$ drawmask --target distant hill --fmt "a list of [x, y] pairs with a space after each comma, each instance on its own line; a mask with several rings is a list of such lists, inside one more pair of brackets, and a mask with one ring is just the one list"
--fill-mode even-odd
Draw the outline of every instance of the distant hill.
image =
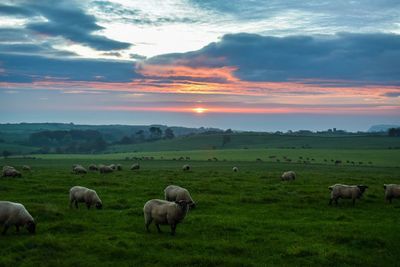
[[386, 125], [382, 124], [384, 125], [375, 125], [371, 126], [368, 130], [368, 132], [386, 132], [389, 130], [387, 129], [394, 128], [400, 128], [400, 125]]

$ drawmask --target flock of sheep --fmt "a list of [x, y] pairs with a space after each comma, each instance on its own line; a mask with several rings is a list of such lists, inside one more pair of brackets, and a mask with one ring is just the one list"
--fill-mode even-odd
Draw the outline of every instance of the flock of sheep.
[[[171, 229], [171, 235], [175, 234], [177, 224], [183, 221], [189, 210], [195, 207], [196, 205], [187, 189], [176, 185], [170, 185], [165, 188], [164, 192], [165, 200], [159, 199], [152, 199], [146, 202], [143, 209], [146, 230], [149, 231], [149, 226], [153, 221], [159, 233], [161, 231], [159, 225], [170, 225]], [[10, 226], [15, 226], [18, 233], [20, 227], [26, 227], [29, 233], [35, 233], [36, 225], [34, 219], [22, 204], [6, 201], [0, 201], [0, 223], [4, 228], [2, 234], [5, 235]], [[79, 203], [85, 203], [89, 210], [94, 205], [97, 209], [101, 209], [103, 205], [101, 200], [95, 190], [80, 186], [74, 186], [69, 191], [70, 209], [74, 204], [77, 209]], [[336, 184], [329, 187], [331, 194], [329, 205], [334, 201], [337, 206], [339, 198], [352, 200], [354, 206], [356, 199], [361, 198], [368, 186], [362, 185], [352, 185]], [[391, 203], [393, 198], [400, 198], [400, 185], [394, 184], [384, 184], [385, 200]], [[93, 164], [87, 168], [92, 171], [98, 171], [102, 173], [112, 172], [116, 170], [122, 170], [121, 164], [101, 165], [97, 166]], [[21, 173], [12, 166], [3, 166], [2, 177], [21, 177]], [[292, 171], [287, 171], [282, 174], [281, 181], [291, 181], [296, 179], [296, 173]], [[73, 165], [72, 169], [73, 173], [82, 174], [88, 173], [82, 165]], [[188, 163], [182, 166], [182, 171], [190, 171], [191, 167]], [[136, 170], [140, 169], [140, 165], [136, 163], [131, 166], [130, 170]], [[29, 166], [25, 165], [21, 168], [26, 171], [32, 170]], [[232, 171], [237, 172], [240, 170], [236, 167], [232, 167]]]

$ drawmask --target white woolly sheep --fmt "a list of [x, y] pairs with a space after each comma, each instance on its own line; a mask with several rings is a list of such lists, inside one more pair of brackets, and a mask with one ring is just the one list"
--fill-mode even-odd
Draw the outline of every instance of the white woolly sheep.
[[188, 190], [182, 187], [175, 185], [168, 185], [164, 190], [165, 200], [170, 201], [174, 201], [185, 200], [188, 204], [191, 209], [194, 208], [195, 208], [196, 204], [193, 200]]
[[109, 173], [113, 172], [113, 169], [109, 166], [99, 165], [99, 169], [100, 173]]
[[191, 166], [189, 164], [185, 164], [184, 166], [183, 164], [182, 170], [185, 171], [190, 171], [191, 170]]
[[94, 164], [90, 164], [92, 165], [89, 165], [88, 169], [91, 171], [98, 171], [98, 167]]
[[171, 234], [175, 236], [176, 228], [177, 224], [183, 221], [187, 213], [189, 208], [188, 203], [184, 200], [173, 202], [157, 199], [152, 199], [145, 203], [143, 210], [144, 212], [145, 226], [147, 231], [149, 232], [149, 226], [153, 220], [155, 224], [159, 233], [161, 232], [159, 225], [170, 225], [171, 229]]
[[238, 172], [239, 171], [238, 167], [233, 167], [232, 170], [234, 172]]
[[133, 170], [139, 170], [140, 168], [140, 167], [139, 163], [134, 163], [131, 167], [130, 169]]
[[22, 204], [6, 201], [0, 201], [0, 224], [4, 226], [2, 234], [5, 235], [10, 226], [15, 226], [18, 233], [19, 231], [19, 227], [26, 227], [29, 233], [33, 234], [35, 233], [36, 225], [34, 219]]
[[83, 166], [79, 165], [77, 166], [73, 169], [73, 172], [76, 174], [86, 174], [87, 172], [87, 171]]
[[27, 165], [23, 165], [22, 168], [22, 170], [27, 171], [31, 171], [31, 167]]
[[296, 175], [294, 171], [286, 171], [288, 172], [284, 172], [281, 177], [282, 182], [283, 181], [287, 181], [294, 180], [296, 179]]
[[70, 208], [72, 208], [72, 204], [75, 203], [75, 207], [78, 208], [78, 203], [85, 203], [88, 209], [93, 205], [95, 205], [97, 209], [101, 209], [102, 207], [102, 201], [94, 190], [86, 188], [86, 187], [79, 186], [75, 186], [70, 189], [69, 199], [70, 197]]
[[3, 171], [10, 169], [16, 169], [12, 166], [10, 166], [6, 165], [7, 166], [3, 166], [2, 172]]
[[4, 169], [2, 173], [2, 177], [20, 177], [22, 176], [21, 172], [20, 172], [13, 168], [7, 168], [5, 169]]
[[392, 199], [395, 198], [400, 198], [400, 185], [396, 184], [384, 184], [385, 194], [385, 200], [389, 202], [390, 203], [392, 203]]
[[331, 205], [333, 200], [337, 206], [339, 197], [340, 198], [347, 199], [352, 199], [353, 205], [355, 205], [355, 203], [356, 199], [360, 199], [365, 191], [368, 187], [369, 186], [361, 185], [351, 185], [337, 184], [330, 186], [329, 189], [331, 192], [331, 197], [329, 203], [329, 205]]

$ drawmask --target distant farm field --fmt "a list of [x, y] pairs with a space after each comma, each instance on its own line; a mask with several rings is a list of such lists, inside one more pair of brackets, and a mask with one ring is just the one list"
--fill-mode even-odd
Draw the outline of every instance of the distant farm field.
[[[38, 159], [13, 158], [0, 161], [0, 165], [13, 165], [19, 169], [24, 163], [32, 166], [33, 172], [24, 172], [22, 178], [0, 178], [0, 199], [23, 203], [37, 221], [37, 234], [31, 237], [25, 230], [18, 234], [11, 228], [6, 236], [0, 236], [0, 266], [218, 266], [398, 266], [400, 259], [400, 199], [390, 205], [383, 201], [383, 183], [400, 183], [399, 152], [395, 150], [340, 151], [326, 150], [300, 150], [238, 149], [219, 151], [215, 150], [199, 151], [138, 153], [99, 155], [40, 155]], [[170, 236], [168, 226], [162, 226], [163, 234], [157, 234], [155, 226], [151, 225], [151, 233], [145, 233], [142, 208], [145, 202], [153, 198], [163, 198], [163, 189], [170, 184], [177, 184], [189, 189], [197, 205], [177, 228], [177, 236]], [[82, 205], [79, 210], [68, 209], [68, 190], [73, 185], [82, 185], [95, 189], [103, 200], [104, 210], [88, 210]], [[349, 200], [339, 201], [339, 207], [328, 207], [329, 195], [328, 186], [335, 183], [365, 184], [370, 187], [353, 208]], [[94, 172], [83, 176], [71, 174], [71, 166], [74, 162], [86, 166], [91, 163], [121, 163], [125, 170], [105, 175]], [[365, 162], [372, 161], [372, 165], [365, 163], [361, 165], [322, 163], [324, 159], [351, 159]], [[129, 167], [134, 161], [124, 157], [154, 156], [155, 160], [140, 160], [141, 170], [130, 172]], [[298, 178], [293, 183], [281, 182], [279, 178], [282, 172], [290, 169], [296, 171]], [[283, 156], [294, 159], [312, 157], [319, 163], [296, 163], [283, 161]], [[190, 163], [194, 170], [185, 173], [180, 169], [184, 163]], [[190, 161], [170, 160], [179, 156], [191, 157]], [[232, 173], [232, 166], [240, 167], [238, 173]], [[208, 161], [208, 157], [217, 157], [218, 161]], [[268, 156], [277, 156], [279, 161]], [[264, 161], [255, 161], [258, 156]]]

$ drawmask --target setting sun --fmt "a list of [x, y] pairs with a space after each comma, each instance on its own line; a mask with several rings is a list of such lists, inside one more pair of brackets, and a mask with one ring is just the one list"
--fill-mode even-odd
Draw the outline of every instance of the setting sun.
[[207, 111], [207, 109], [199, 107], [195, 108], [193, 108], [193, 111], [197, 113], [205, 113], [203, 112]]

